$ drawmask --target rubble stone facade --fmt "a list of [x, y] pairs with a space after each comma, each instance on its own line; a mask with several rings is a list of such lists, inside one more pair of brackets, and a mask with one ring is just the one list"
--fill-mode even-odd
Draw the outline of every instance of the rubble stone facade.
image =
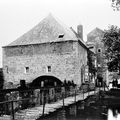
[[97, 61], [97, 67], [96, 65], [97, 69], [97, 76], [102, 77], [104, 81], [105, 80], [107, 84], [108, 82], [108, 72], [106, 62], [104, 56], [104, 45], [102, 41], [103, 34], [104, 34], [102, 30], [98, 28], [96, 28], [93, 30], [89, 33], [88, 32], [87, 39], [87, 45], [90, 49], [91, 47], [91, 49], [96, 55], [97, 59], [96, 63]]
[[75, 81], [73, 82], [81, 86], [81, 70], [82, 66], [86, 66], [87, 64], [87, 48], [84, 43], [79, 40], [79, 38], [75, 39], [67, 39], [67, 40], [63, 38], [63, 39], [60, 38], [59, 41], [49, 42], [29, 44], [19, 44], [22, 40], [18, 40], [18, 46], [16, 42], [12, 44], [3, 47], [3, 69], [4, 77], [5, 81], [4, 86], [9, 82], [11, 82], [14, 84], [19, 84], [20, 80], [24, 80], [28, 83], [32, 82], [35, 78], [40, 77], [38, 76], [48, 75], [56, 77], [62, 81], [66, 80]]

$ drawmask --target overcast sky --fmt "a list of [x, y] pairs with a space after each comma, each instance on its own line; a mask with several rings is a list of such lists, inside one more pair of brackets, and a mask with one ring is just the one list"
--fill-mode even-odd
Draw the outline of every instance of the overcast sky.
[[0, 67], [2, 67], [2, 49], [1, 47], [6, 45], [13, 41], [29, 30], [37, 24], [45, 17], [50, 13], [51, 13], [65, 24], [70, 27], [74, 27], [75, 31], [78, 24], [83, 24], [84, 30], [84, 39], [86, 42], [86, 37], [87, 33], [88, 33], [96, 27], [98, 27], [103, 30], [108, 28], [109, 25], [116, 25], [120, 27], [120, 12], [116, 12], [112, 10], [110, 0], [0, 0]]

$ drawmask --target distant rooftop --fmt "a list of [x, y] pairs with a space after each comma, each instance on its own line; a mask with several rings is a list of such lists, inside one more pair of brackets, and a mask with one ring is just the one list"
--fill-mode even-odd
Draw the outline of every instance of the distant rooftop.
[[96, 28], [91, 31], [91, 32], [87, 34], [87, 42], [85, 43], [91, 42], [95, 42], [96, 39], [94, 38], [101, 37], [102, 36], [104, 31], [97, 27]]
[[95, 36], [99, 34], [102, 34], [103, 32], [104, 31], [99, 28], [97, 26], [96, 28], [92, 30], [92, 31], [87, 34], [89, 36]]

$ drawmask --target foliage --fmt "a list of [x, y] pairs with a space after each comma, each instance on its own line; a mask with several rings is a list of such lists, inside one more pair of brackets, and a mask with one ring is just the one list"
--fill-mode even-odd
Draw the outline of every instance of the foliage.
[[94, 53], [93, 53], [90, 51], [88, 51], [88, 57], [87, 55], [88, 59], [89, 72], [94, 75], [95, 75], [96, 71], [96, 69], [94, 63]]
[[120, 74], [120, 29], [116, 26], [113, 25], [109, 27], [109, 29], [104, 31], [104, 33], [103, 40], [102, 40], [104, 44], [105, 48], [105, 56], [107, 60], [108, 70], [111, 72], [119, 72]]
[[112, 2], [113, 11], [114, 10], [120, 10], [120, 0], [111, 0]]
[[3, 83], [4, 81], [3, 76], [3, 72], [1, 68], [0, 69], [0, 89], [4, 88], [3, 87]]

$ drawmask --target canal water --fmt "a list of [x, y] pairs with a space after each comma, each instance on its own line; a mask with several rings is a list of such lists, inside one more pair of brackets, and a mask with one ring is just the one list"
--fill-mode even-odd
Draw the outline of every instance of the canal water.
[[75, 104], [71, 105], [67, 107], [62, 108], [53, 113], [50, 113], [52, 114], [46, 116], [43, 118], [37, 119], [40, 120], [120, 120], [120, 107], [118, 106], [110, 106], [112, 107], [106, 106], [101, 102], [101, 104], [97, 105], [93, 104], [89, 105], [88, 102], [86, 105], [86, 103], [82, 101], [80, 102], [79, 102]]

